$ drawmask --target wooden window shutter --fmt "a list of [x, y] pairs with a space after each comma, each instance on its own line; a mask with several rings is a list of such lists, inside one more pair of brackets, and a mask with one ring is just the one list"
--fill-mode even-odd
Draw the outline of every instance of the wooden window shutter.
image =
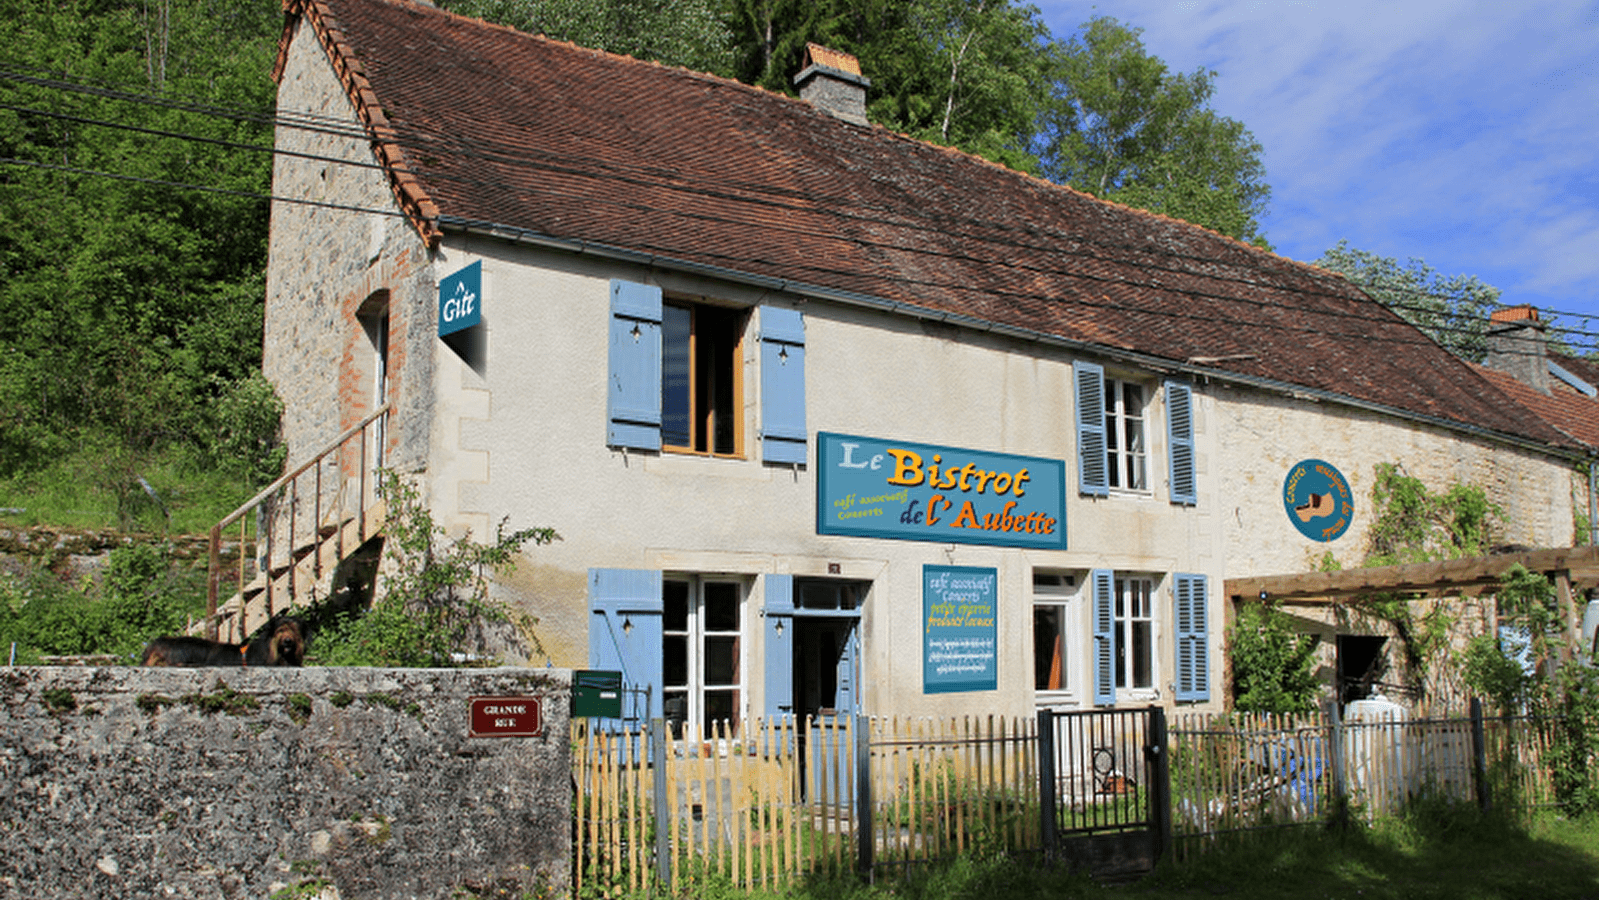
[[1074, 362], [1073, 367], [1076, 403], [1080, 493], [1095, 496], [1109, 496], [1109, 479], [1106, 452], [1104, 379], [1102, 367], [1092, 363]]
[[607, 405], [608, 423], [607, 444], [611, 446], [650, 450], [661, 450], [661, 417], [662, 293], [659, 287], [612, 279], [611, 284], [611, 310], [609, 330], [609, 363]]
[[805, 464], [807, 460], [807, 431], [805, 401], [805, 341], [803, 315], [795, 310], [773, 306], [762, 306], [760, 310], [762, 460], [769, 463]]
[[1192, 387], [1186, 383], [1169, 380], [1165, 386], [1168, 440], [1170, 499], [1173, 504], [1197, 505], [1197, 489], [1195, 463]]

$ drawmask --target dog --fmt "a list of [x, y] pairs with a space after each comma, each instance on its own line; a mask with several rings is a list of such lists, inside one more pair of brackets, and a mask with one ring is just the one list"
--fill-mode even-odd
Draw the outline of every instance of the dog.
[[280, 614], [272, 618], [245, 644], [234, 644], [187, 636], [160, 637], [150, 642], [143, 652], [140, 664], [146, 666], [192, 667], [223, 666], [255, 667], [268, 666], [302, 666], [307, 643], [305, 629], [300, 619]]

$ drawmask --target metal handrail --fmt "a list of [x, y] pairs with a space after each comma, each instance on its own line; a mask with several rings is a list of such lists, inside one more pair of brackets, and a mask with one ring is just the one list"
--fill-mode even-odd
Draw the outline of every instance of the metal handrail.
[[[277, 479], [210, 528], [207, 591], [207, 636], [215, 640], [218, 626], [217, 614], [222, 572], [221, 549], [223, 530], [240, 521], [249, 513], [286, 488], [291, 490], [289, 535], [292, 567], [296, 486], [298, 478], [333, 454], [340, 451], [352, 438], [364, 434], [369, 427], [391, 411], [391, 404], [385, 402], [358, 423], [345, 430], [309, 459]], [[358, 511], [364, 521], [368, 468], [366, 457], [366, 442], [363, 438], [361, 445], [362, 458], [360, 463]], [[318, 467], [313, 516], [313, 534], [321, 522], [321, 471]], [[242, 594], [244, 582], [246, 526], [241, 524], [239, 571], [239, 586]], [[266, 575], [269, 595], [271, 588], [271, 530], [267, 534], [268, 554]]]

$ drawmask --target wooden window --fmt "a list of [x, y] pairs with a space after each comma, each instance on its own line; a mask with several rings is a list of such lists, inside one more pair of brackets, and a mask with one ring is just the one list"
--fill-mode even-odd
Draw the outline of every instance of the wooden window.
[[664, 306], [662, 328], [661, 437], [664, 449], [713, 455], [735, 456], [742, 454], [742, 364], [741, 347], [745, 316], [743, 311], [701, 304], [668, 303]]

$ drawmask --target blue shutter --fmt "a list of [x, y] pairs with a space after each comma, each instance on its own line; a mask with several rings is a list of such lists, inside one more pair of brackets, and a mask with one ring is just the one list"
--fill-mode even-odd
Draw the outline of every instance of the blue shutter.
[[769, 463], [805, 464], [807, 455], [807, 433], [805, 400], [805, 357], [803, 316], [797, 310], [764, 305], [760, 310], [762, 459]]
[[1174, 576], [1176, 636], [1176, 700], [1181, 701], [1206, 701], [1210, 699], [1208, 670], [1208, 585], [1206, 575], [1178, 574]]
[[[621, 671], [624, 689], [623, 720], [641, 722], [660, 714], [663, 683], [663, 579], [660, 571], [595, 568], [589, 571], [589, 664], [592, 669]], [[632, 689], [648, 688], [648, 706], [643, 696]]]
[[661, 353], [662, 293], [661, 288], [614, 279], [611, 283], [611, 313], [609, 329], [609, 370], [607, 390], [608, 433], [607, 445], [657, 451], [661, 448]]
[[1116, 640], [1115, 617], [1115, 592], [1114, 573], [1110, 570], [1097, 569], [1090, 572], [1092, 615], [1094, 677], [1093, 696], [1094, 704], [1098, 706], [1114, 705], [1116, 698], [1115, 672]]
[[793, 596], [794, 580], [792, 575], [769, 574], [764, 577], [764, 630], [765, 638], [763, 650], [765, 673], [763, 688], [764, 696], [764, 715], [770, 721], [782, 716], [792, 716], [794, 712], [793, 690], [794, 612]]
[[1077, 421], [1080, 493], [1096, 496], [1108, 496], [1109, 492], [1106, 449], [1104, 379], [1102, 367], [1093, 363], [1073, 362], [1073, 368], [1077, 409], [1076, 416]]
[[1184, 382], [1168, 381], [1165, 386], [1168, 439], [1170, 499], [1173, 504], [1197, 505], [1197, 495], [1191, 386]]

